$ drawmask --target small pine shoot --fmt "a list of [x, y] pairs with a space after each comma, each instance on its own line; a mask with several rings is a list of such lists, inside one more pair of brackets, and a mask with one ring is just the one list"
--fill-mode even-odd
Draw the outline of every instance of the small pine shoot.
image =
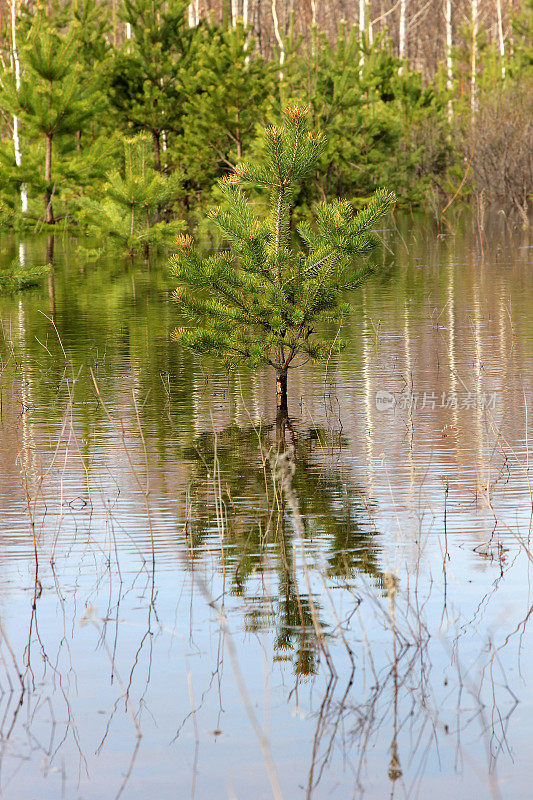
[[[173, 297], [192, 324], [174, 331], [174, 338], [195, 352], [216, 357], [230, 369], [240, 364], [255, 368], [268, 365], [276, 371], [278, 408], [287, 411], [287, 371], [310, 360], [318, 361], [327, 357], [330, 344], [320, 333], [321, 322], [339, 318], [342, 308], [342, 293], [360, 286], [371, 274], [372, 268], [358, 259], [378, 246], [379, 240], [373, 229], [395, 203], [395, 195], [390, 191], [379, 188], [362, 211], [355, 214], [349, 201], [338, 200], [318, 206], [315, 223], [297, 226], [306, 248], [293, 247], [289, 222], [295, 192], [313, 169], [325, 146], [325, 138], [310, 131], [307, 108], [291, 107], [285, 111], [283, 127], [271, 126], [264, 131], [266, 164], [238, 164], [232, 175], [220, 182], [226, 208], [217, 210], [211, 215], [230, 247], [225, 251], [202, 257], [188, 234], [176, 239], [176, 253], [171, 260], [171, 269], [179, 284]], [[266, 219], [258, 218], [244, 190], [248, 184], [270, 192], [270, 212]]]
[[38, 285], [42, 277], [48, 274], [51, 268], [49, 264], [43, 265], [25, 265], [16, 259], [9, 267], [0, 270], [0, 294], [4, 293], [7, 294], [31, 288]]

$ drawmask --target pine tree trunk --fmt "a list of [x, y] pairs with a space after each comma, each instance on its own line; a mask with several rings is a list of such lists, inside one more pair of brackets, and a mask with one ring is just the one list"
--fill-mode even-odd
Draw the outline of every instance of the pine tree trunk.
[[277, 373], [276, 382], [277, 404], [278, 411], [283, 412], [287, 412], [288, 408], [287, 387], [287, 371]]
[[46, 263], [52, 265], [53, 265], [54, 261], [54, 250], [55, 238], [54, 234], [50, 234], [47, 238], [46, 251]]
[[54, 224], [54, 218], [52, 200], [51, 182], [52, 162], [52, 136], [46, 135], [46, 142], [45, 165], [45, 180], [46, 184], [45, 195], [45, 219], [48, 224]]
[[154, 166], [157, 171], [161, 171], [161, 161], [160, 154], [161, 150], [160, 143], [160, 133], [153, 130], [154, 158]]
[[276, 445], [278, 454], [285, 453], [287, 449], [286, 432], [291, 429], [288, 417], [287, 410], [279, 409], [276, 418]]

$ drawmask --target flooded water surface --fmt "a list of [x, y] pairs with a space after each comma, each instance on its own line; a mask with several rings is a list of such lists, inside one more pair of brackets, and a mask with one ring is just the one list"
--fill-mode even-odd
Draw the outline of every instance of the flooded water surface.
[[510, 230], [498, 219], [481, 234], [469, 223], [438, 233], [431, 220], [409, 218], [385, 231], [378, 273], [353, 298], [341, 330], [332, 329], [328, 364], [306, 366], [289, 376], [289, 420], [276, 418], [274, 378], [270, 372], [227, 374], [214, 361], [193, 356], [171, 340], [172, 328], [183, 323], [165, 258], [134, 262], [109, 252], [94, 258], [72, 238], [1, 240], [0, 268], [18, 258], [38, 265], [53, 256], [53, 270], [36, 288], [0, 297], [0, 796], [7, 798], [232, 798], [344, 798], [530, 798], [529, 763], [533, 737], [532, 541], [533, 387], [533, 270], [531, 233]]

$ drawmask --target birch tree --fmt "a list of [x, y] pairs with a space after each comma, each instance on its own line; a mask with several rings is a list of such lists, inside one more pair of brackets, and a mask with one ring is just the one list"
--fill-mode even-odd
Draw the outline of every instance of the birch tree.
[[276, 0], [271, 0], [272, 19], [273, 21], [274, 33], [279, 50], [279, 61], [280, 67], [279, 76], [280, 82], [283, 78], [283, 68], [285, 60], [285, 45], [282, 37], [280, 31], [278, 14], [277, 13], [277, 5]]
[[364, 38], [366, 27], [366, 0], [359, 0], [359, 30], [360, 52], [360, 58], [359, 63], [361, 67], [364, 65]]
[[502, 9], [501, 4], [501, 0], [496, 0], [497, 20], [498, 33], [499, 49], [501, 61], [502, 80], [505, 80], [506, 71], [505, 62], [505, 45], [503, 32]]
[[[21, 88], [21, 80], [20, 61], [18, 52], [16, 30], [17, 32], [17, 0], [11, 0], [10, 6], [11, 18], [11, 37], [12, 55], [15, 77], [15, 87], [18, 94]], [[13, 116], [13, 141], [16, 167], [19, 168], [22, 166], [22, 157], [20, 144], [19, 127], [19, 121], [18, 117], [15, 113]], [[27, 188], [25, 183], [21, 183], [20, 188], [21, 208], [23, 213], [27, 213], [28, 209], [28, 201]]]
[[450, 94], [450, 98], [448, 102], [448, 118], [450, 122], [453, 115], [453, 108], [451, 94], [453, 87], [453, 39], [452, 16], [452, 0], [444, 0], [444, 9], [446, 36], [446, 59], [447, 89]]
[[[399, 31], [399, 57], [402, 62], [406, 57], [406, 14], [407, 0], [400, 0], [400, 8]], [[401, 73], [403, 70], [403, 64], [400, 68]]]
[[476, 112], [477, 108], [477, 58], [479, 18], [479, 8], [478, 4], [479, 0], [471, 0], [471, 27], [472, 31], [471, 36], [471, 108], [473, 116]]

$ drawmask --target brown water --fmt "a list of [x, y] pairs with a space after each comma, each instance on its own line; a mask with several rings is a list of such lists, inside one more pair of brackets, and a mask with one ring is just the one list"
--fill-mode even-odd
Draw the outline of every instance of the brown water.
[[[290, 377], [290, 426], [276, 427], [273, 378], [270, 373], [225, 375], [216, 364], [183, 353], [168, 335], [179, 322], [163, 257], [150, 265], [107, 253], [90, 262], [74, 240], [55, 237], [53, 273], [37, 289], [0, 298], [0, 568], [0, 796], [7, 798], [228, 798], [307, 798], [462, 797], [529, 798], [533, 707], [530, 562], [533, 389], [532, 234], [510, 231], [496, 219], [481, 236], [468, 222], [439, 236], [430, 220], [405, 220], [386, 232], [381, 271], [357, 296], [341, 333], [348, 345], [339, 353], [336, 329], [328, 367], [308, 367]], [[43, 263], [51, 243], [40, 237], [19, 243], [5, 237], [0, 246], [0, 267], [22, 254], [28, 263]], [[295, 474], [288, 480], [275, 453], [282, 437], [293, 455]]]

